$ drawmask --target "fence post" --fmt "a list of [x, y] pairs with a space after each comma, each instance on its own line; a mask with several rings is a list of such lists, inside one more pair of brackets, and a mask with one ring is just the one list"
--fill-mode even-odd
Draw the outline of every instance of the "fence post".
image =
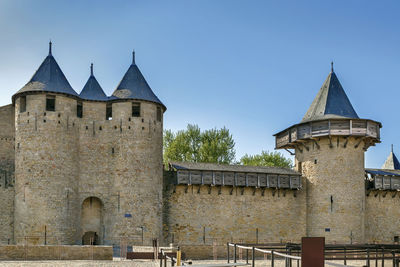
[[[289, 258], [289, 267], [292, 267], [292, 258]], [[289, 248], [289, 255], [291, 255], [291, 250], [293, 249]]]
[[246, 264], [250, 263], [249, 262], [249, 251], [250, 250], [246, 249]]
[[[283, 258], [285, 259], [285, 267], [289, 267], [288, 257], [287, 259], [287, 257]], [[288, 253], [288, 249], [286, 244], [285, 251], [286, 256]]]
[[218, 253], [217, 242], [214, 238], [213, 243], [213, 259], [216, 260], [218, 259]]
[[368, 247], [367, 250], [367, 267], [370, 267], [370, 255]]
[[25, 235], [25, 246], [24, 250], [25, 254], [25, 262], [27, 259], [27, 238]]
[[164, 258], [164, 266], [167, 267], [167, 256], [165, 253]]
[[384, 263], [385, 253], [383, 247], [382, 249], [382, 267], [384, 267]]
[[344, 247], [344, 265], [347, 265], [347, 258], [346, 251], [346, 247]]
[[227, 242], [227, 263], [230, 263], [230, 249], [229, 242]]
[[274, 267], [274, 250], [271, 250], [271, 267]]
[[395, 253], [392, 249], [391, 253], [392, 253], [393, 266], [396, 266], [395, 257]]
[[181, 266], [181, 252], [180, 247], [178, 247], [177, 256], [177, 266]]
[[160, 250], [161, 254], [161, 257], [159, 257], [160, 259], [160, 267], [162, 267], [163, 257], [162, 258], [163, 250], [163, 249]]
[[234, 263], [238, 262], [237, 261], [237, 246], [235, 242], [234, 247]]
[[252, 267], [255, 267], [255, 249], [256, 248], [252, 247]]
[[375, 256], [375, 267], [378, 267], [378, 248], [376, 248], [375, 253], [376, 251]]

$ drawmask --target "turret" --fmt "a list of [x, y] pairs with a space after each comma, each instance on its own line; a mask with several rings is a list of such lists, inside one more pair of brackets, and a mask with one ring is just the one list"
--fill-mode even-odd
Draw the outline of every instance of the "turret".
[[[162, 195], [162, 150], [163, 114], [166, 109], [164, 105], [153, 92], [135, 62], [135, 54], [133, 53], [132, 63], [110, 98], [112, 103], [112, 122], [118, 129], [116, 133], [118, 140], [116, 144], [115, 161], [112, 194], [118, 195], [120, 202], [117, 215], [114, 219], [114, 227], [112, 231], [112, 236], [120, 236], [138, 234], [143, 230], [145, 240], [151, 240], [151, 238], [161, 238], [162, 223], [161, 219]], [[141, 208], [141, 203], [146, 203], [146, 209]]]
[[50, 42], [48, 55], [28, 83], [12, 97], [15, 108], [15, 141], [16, 145], [15, 158], [15, 196], [14, 237], [17, 244], [29, 243], [36, 244], [69, 244], [74, 243], [77, 225], [75, 223], [76, 211], [71, 208], [77, 199], [78, 160], [77, 145], [77, 128], [75, 124], [77, 93], [73, 90], [53, 56]]
[[364, 152], [370, 147], [380, 142], [380, 123], [369, 119], [360, 119], [352, 106], [333, 69], [333, 64], [331, 71], [301, 122], [286, 129], [276, 134], [276, 149], [295, 149], [295, 168], [305, 176], [307, 195], [307, 236], [325, 236], [328, 242], [343, 242], [347, 243], [364, 241], [364, 221], [365, 195], [364, 178], [365, 174], [364, 163]]
[[391, 145], [391, 151], [385, 162], [382, 166], [381, 169], [392, 170], [399, 170], [400, 168], [400, 163], [393, 151], [393, 145]]

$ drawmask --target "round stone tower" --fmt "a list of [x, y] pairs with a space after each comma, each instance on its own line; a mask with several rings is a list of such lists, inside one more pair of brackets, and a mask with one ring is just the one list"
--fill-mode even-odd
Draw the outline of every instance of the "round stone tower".
[[15, 105], [15, 167], [15, 204], [14, 229], [15, 243], [20, 244], [72, 244], [75, 238], [76, 226], [71, 218], [75, 216], [73, 208], [75, 199], [68, 197], [77, 193], [76, 183], [78, 176], [77, 130], [74, 124], [77, 94], [71, 87], [51, 53], [51, 44], [50, 42], [49, 54], [28, 83], [12, 97]]
[[307, 215], [306, 226], [307, 236], [324, 236], [327, 242], [349, 243], [358, 242], [364, 242], [365, 185], [364, 152], [380, 140], [380, 133], [381, 123], [366, 119], [360, 119], [353, 108], [332, 67], [331, 71], [301, 122], [276, 134], [276, 149], [295, 149], [295, 169], [302, 173], [305, 178], [304, 186], [307, 194]]
[[112, 235], [115, 237], [120, 236], [132, 236], [133, 233], [143, 237], [145, 243], [150, 242], [151, 238], [161, 238], [162, 232], [162, 179], [163, 175], [162, 156], [163, 114], [166, 108], [153, 92], [143, 76], [135, 62], [134, 52], [132, 63], [111, 97], [113, 129], [115, 133], [115, 156], [113, 193], [119, 197], [119, 215], [113, 221]]

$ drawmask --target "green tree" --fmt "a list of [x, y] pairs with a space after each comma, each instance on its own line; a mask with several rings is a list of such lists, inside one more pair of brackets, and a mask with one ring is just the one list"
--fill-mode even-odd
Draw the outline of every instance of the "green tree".
[[291, 168], [292, 166], [292, 160], [288, 158], [285, 158], [282, 154], [278, 152], [274, 152], [262, 151], [261, 154], [251, 155], [245, 154], [240, 160], [240, 164], [246, 165], [257, 166], [270, 166], [287, 168]]
[[173, 161], [202, 162], [228, 164], [233, 162], [235, 158], [235, 151], [234, 149], [235, 143], [232, 136], [227, 128], [217, 129], [211, 129], [202, 132], [197, 125], [188, 124], [186, 130], [181, 130], [175, 133], [170, 130], [165, 130], [163, 138], [163, 152], [164, 164]]

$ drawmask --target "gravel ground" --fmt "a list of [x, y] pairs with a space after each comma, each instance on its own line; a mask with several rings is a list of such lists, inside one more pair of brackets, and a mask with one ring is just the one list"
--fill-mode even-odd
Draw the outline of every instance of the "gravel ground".
[[[41, 266], [50, 267], [57, 266], [55, 267], [73, 266], [84, 267], [93, 266], [108, 267], [115, 266], [120, 267], [118, 266], [149, 267], [156, 267], [160, 266], [159, 261], [141, 260], [121, 260], [116, 258], [112, 261], [0, 261], [0, 267], [6, 266], [17, 267], [26, 267], [24, 266], [32, 267], [36, 267]], [[202, 264], [209, 264], [226, 263], [225, 259], [216, 261], [211, 260], [209, 261], [194, 261], [192, 266]], [[256, 260], [256, 266], [260, 266], [267, 267], [271, 266], [270, 261], [260, 260]], [[350, 266], [363, 266], [366, 264], [365, 261], [352, 261], [347, 263]], [[284, 261], [275, 261], [275, 267], [284, 267]], [[392, 261], [385, 261], [385, 266], [392, 266]], [[371, 260], [371, 266], [375, 266], [375, 262]], [[336, 261], [335, 263], [343, 264], [343, 261]], [[298, 266], [294, 261], [292, 267]], [[378, 266], [382, 266], [380, 261]], [[326, 264], [325, 266], [331, 266]]]

